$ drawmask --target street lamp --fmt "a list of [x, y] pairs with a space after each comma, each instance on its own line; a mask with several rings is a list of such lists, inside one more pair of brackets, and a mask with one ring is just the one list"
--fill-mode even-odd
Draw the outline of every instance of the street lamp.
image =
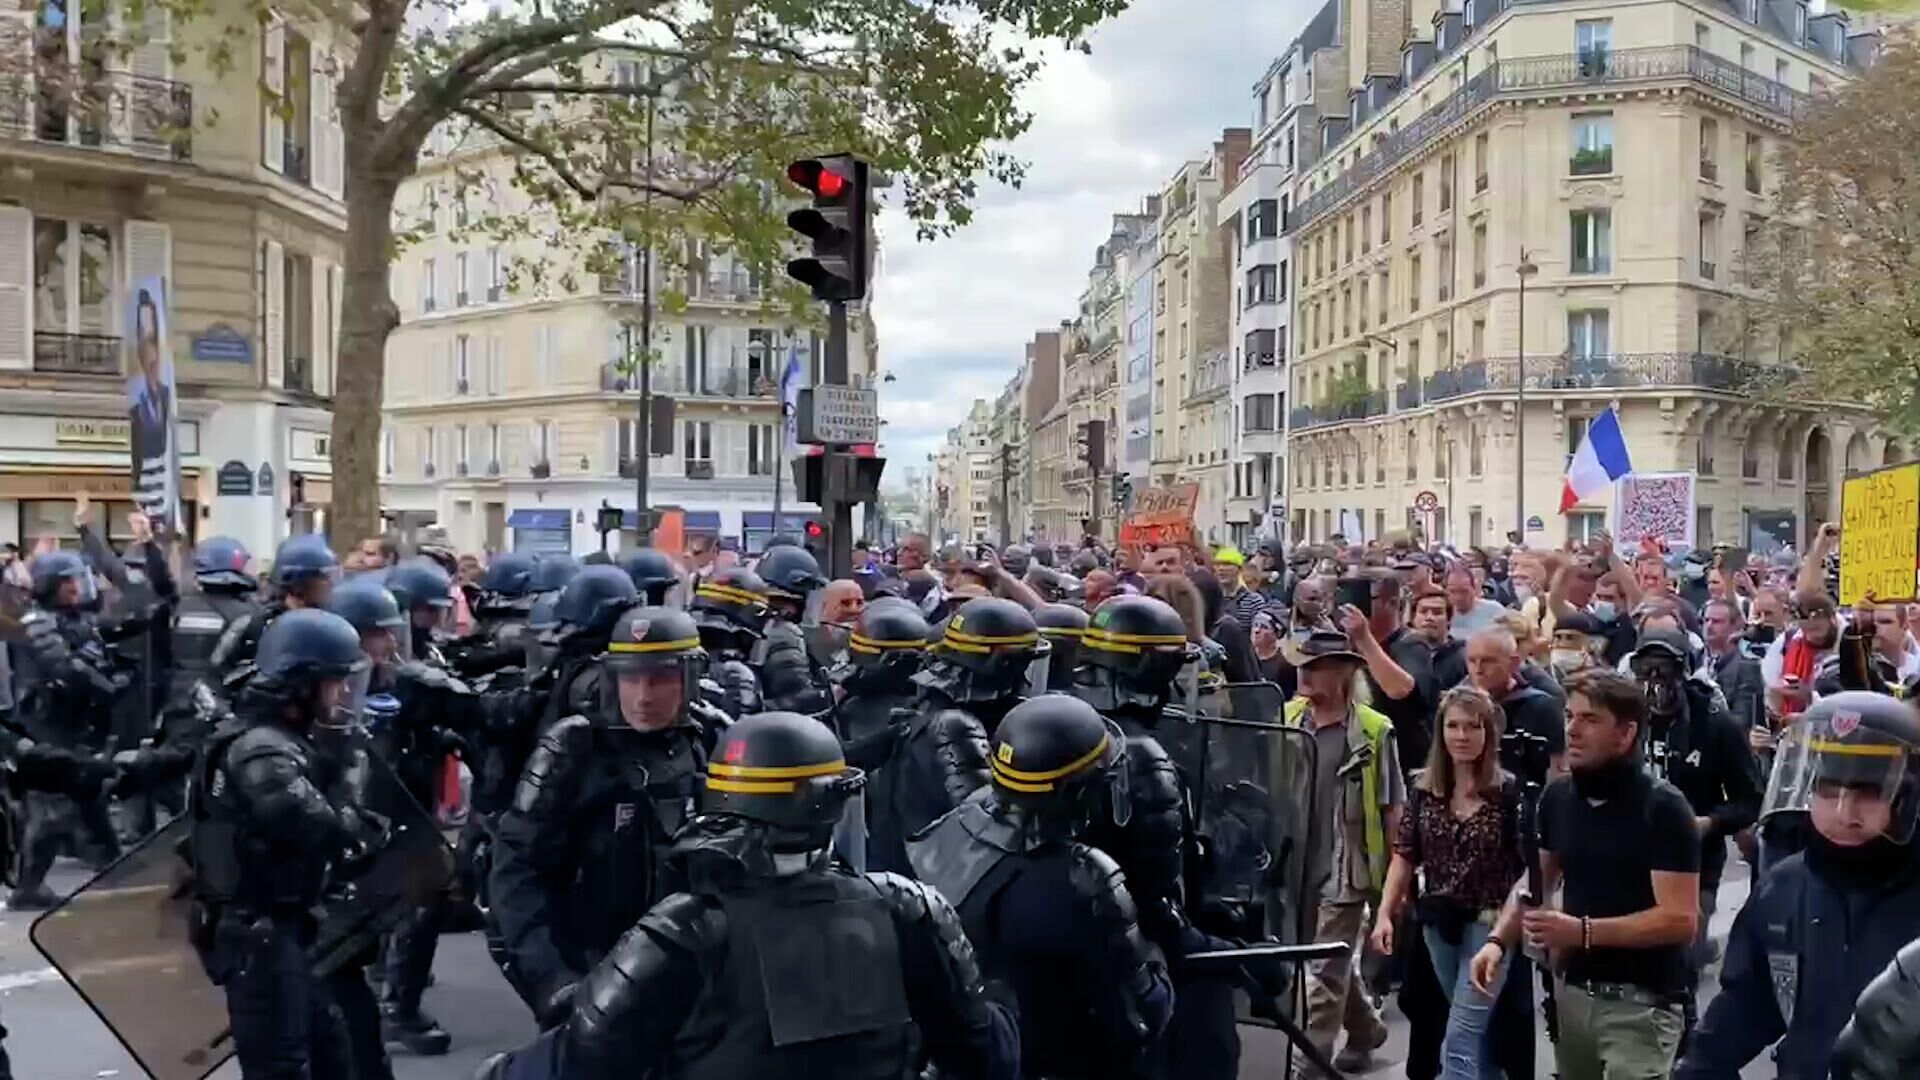
[[1525, 485], [1527, 466], [1525, 454], [1525, 391], [1526, 369], [1525, 334], [1525, 294], [1528, 279], [1536, 275], [1539, 270], [1523, 248], [1516, 271], [1518, 282], [1518, 351], [1516, 377], [1516, 463], [1515, 526], [1520, 535], [1522, 546], [1526, 544]]

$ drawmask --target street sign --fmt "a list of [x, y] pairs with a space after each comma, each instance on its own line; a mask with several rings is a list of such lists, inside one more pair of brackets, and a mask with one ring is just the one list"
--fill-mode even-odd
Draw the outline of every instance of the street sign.
[[216, 494], [223, 496], [252, 496], [255, 490], [254, 473], [243, 461], [229, 460], [218, 469], [216, 483]]
[[1544, 521], [1540, 516], [1535, 515], [1527, 518], [1525, 527], [1528, 532], [1537, 532], [1544, 531]]
[[876, 391], [837, 385], [822, 385], [800, 390], [796, 409], [799, 443], [852, 445], [879, 442], [879, 420]]
[[1430, 490], [1424, 490], [1416, 494], [1413, 503], [1414, 510], [1424, 514], [1431, 514], [1439, 508], [1440, 500], [1436, 493]]

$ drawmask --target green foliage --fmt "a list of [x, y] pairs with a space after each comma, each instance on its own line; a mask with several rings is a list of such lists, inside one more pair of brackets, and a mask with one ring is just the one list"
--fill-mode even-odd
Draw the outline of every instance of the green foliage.
[[1329, 382], [1323, 408], [1336, 411], [1358, 408], [1364, 404], [1372, 392], [1363, 363], [1355, 363], [1347, 366]]
[[1780, 179], [1775, 201], [1781, 212], [1748, 239], [1742, 260], [1751, 295], [1740, 305], [1738, 335], [1743, 354], [1769, 358], [1776, 349], [1797, 371], [1768, 370], [1756, 388], [1802, 401], [1865, 403], [1885, 411], [1891, 424], [1909, 435], [1920, 434], [1920, 52], [1910, 38], [1896, 37], [1873, 68], [1838, 92], [1816, 100], [1767, 169]]

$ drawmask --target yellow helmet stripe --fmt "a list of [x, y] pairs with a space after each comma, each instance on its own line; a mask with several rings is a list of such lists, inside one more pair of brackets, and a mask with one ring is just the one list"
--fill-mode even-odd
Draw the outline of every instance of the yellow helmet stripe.
[[1106, 638], [1088, 634], [1082, 638], [1082, 647], [1089, 649], [1117, 653], [1139, 653], [1143, 651], [1142, 646], [1117, 643]]
[[1183, 634], [1131, 634], [1115, 632], [1099, 627], [1089, 627], [1085, 633], [1088, 638], [1098, 638], [1114, 643], [1140, 645], [1185, 645], [1189, 639]]
[[985, 636], [969, 634], [949, 627], [944, 632], [945, 638], [950, 641], [957, 641], [979, 645], [1008, 645], [1029, 644], [1038, 640], [1038, 632], [1032, 632], [1008, 636]]
[[734, 794], [785, 794], [797, 792], [798, 781], [736, 781], [710, 776], [705, 783], [709, 791]]
[[1046, 771], [1023, 771], [1004, 763], [996, 756], [990, 763], [995, 774], [1005, 779], [1022, 782], [1038, 783], [1056, 780], [1078, 773], [1100, 759], [1111, 746], [1111, 736], [1103, 736], [1102, 740], [1087, 753], [1063, 766]]
[[1907, 749], [1899, 745], [1881, 744], [1845, 743], [1813, 738], [1808, 740], [1808, 747], [1812, 752], [1850, 756], [1875, 757], [1899, 757], [1906, 753]]
[[1043, 793], [1055, 790], [1056, 785], [1052, 782], [1040, 783], [1028, 783], [1012, 780], [1001, 774], [999, 770], [995, 770], [995, 776], [998, 783], [1002, 786], [1014, 791], [1025, 793]]
[[695, 595], [701, 598], [730, 601], [747, 604], [764, 604], [768, 596], [717, 584], [704, 584], [697, 587]]
[[1043, 627], [1038, 631], [1042, 635], [1048, 637], [1057, 637], [1080, 638], [1084, 636], [1086, 632], [1083, 628], [1069, 627]]
[[648, 642], [616, 641], [609, 644], [608, 649], [609, 653], [652, 653], [689, 650], [699, 648], [701, 644], [698, 637], [656, 642]]
[[807, 779], [838, 774], [847, 768], [843, 759], [837, 759], [830, 762], [806, 765], [788, 766], [748, 766], [714, 762], [709, 765], [709, 775], [744, 780]]
[[874, 639], [856, 632], [850, 635], [850, 647], [862, 651], [879, 651], [887, 649], [904, 649], [925, 648], [926, 642], [922, 639], [900, 640], [893, 641]]

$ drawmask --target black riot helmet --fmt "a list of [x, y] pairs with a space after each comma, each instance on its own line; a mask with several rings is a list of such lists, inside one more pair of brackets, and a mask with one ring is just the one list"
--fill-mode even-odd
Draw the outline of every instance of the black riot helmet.
[[492, 557], [480, 585], [483, 596], [491, 604], [505, 604], [524, 599], [536, 591], [534, 587], [537, 561], [532, 555], [516, 552], [505, 552]]
[[385, 585], [403, 611], [416, 624], [426, 619], [428, 625], [435, 624], [452, 605], [452, 578], [436, 561], [423, 556], [409, 559], [389, 569], [386, 574]]
[[1074, 671], [1079, 662], [1082, 641], [1090, 618], [1083, 609], [1062, 603], [1052, 603], [1041, 606], [1033, 612], [1039, 632], [1049, 643], [1048, 673], [1045, 687], [1048, 691], [1071, 692], [1074, 678]]
[[767, 585], [770, 599], [783, 602], [791, 610], [804, 603], [806, 596], [827, 583], [814, 556], [803, 548], [789, 544], [770, 546], [754, 568]]
[[701, 628], [728, 629], [745, 633], [757, 638], [763, 634], [768, 611], [769, 593], [767, 583], [753, 570], [736, 566], [719, 571], [696, 587], [690, 609]]
[[36, 601], [45, 606], [53, 606], [60, 586], [64, 582], [70, 580], [81, 582], [83, 591], [90, 572], [84, 560], [70, 552], [55, 551], [33, 557], [29, 567], [33, 595]]
[[1172, 698], [1174, 684], [1182, 669], [1199, 660], [1199, 649], [1188, 640], [1184, 621], [1168, 603], [1149, 596], [1120, 596], [1104, 602], [1092, 616], [1082, 639], [1082, 665], [1076, 679], [1077, 690], [1101, 712], [1130, 707], [1159, 710]]
[[333, 591], [328, 610], [346, 620], [355, 629], [370, 660], [380, 663], [392, 658], [404, 636], [403, 629], [408, 626], [408, 619], [395, 597], [382, 582], [372, 576], [363, 576], [345, 582]]
[[194, 572], [196, 580], [203, 590], [222, 592], [250, 592], [257, 588], [258, 582], [251, 570], [251, 555], [243, 543], [231, 537], [217, 536], [201, 541], [194, 550]]
[[1029, 672], [1034, 661], [1047, 655], [1048, 645], [1039, 633], [1032, 614], [1015, 602], [995, 597], [981, 597], [967, 601], [946, 622], [941, 636], [932, 644], [926, 664], [913, 680], [943, 693], [957, 702], [984, 702], [1019, 697], [1028, 691]]
[[[1762, 818], [1781, 812], [1813, 812], [1818, 825], [1823, 800], [1835, 807], [1861, 801], [1884, 802], [1890, 809], [1883, 836], [1897, 846], [1911, 843], [1920, 811], [1920, 721], [1911, 705], [1887, 695], [1864, 691], [1845, 691], [1820, 699], [1785, 728], [1776, 741], [1775, 762], [1761, 812]], [[1850, 815], [1843, 809], [1835, 815], [1844, 822]]]
[[534, 569], [531, 588], [537, 594], [555, 593], [564, 589], [582, 570], [581, 564], [569, 555], [546, 555], [538, 558]]
[[274, 582], [284, 593], [297, 595], [309, 605], [324, 605], [330, 594], [331, 585], [339, 576], [340, 564], [324, 538], [316, 534], [307, 534], [289, 538], [277, 548], [272, 570]]
[[1064, 694], [1044, 694], [1013, 706], [996, 729], [990, 760], [992, 789], [1003, 816], [1026, 816], [1039, 835], [1035, 839], [1065, 840], [1081, 832], [1098, 811], [1128, 806], [1125, 796], [1124, 737], [1117, 727], [1084, 700]]
[[555, 613], [559, 599], [558, 593], [548, 593], [540, 596], [530, 609], [525, 632], [522, 637], [523, 653], [523, 669], [528, 678], [546, 669], [556, 651], [554, 635], [560, 624]]
[[1005, 569], [1016, 577], [1025, 577], [1033, 560], [1033, 550], [1025, 544], [1009, 544], [1000, 554], [1000, 562]]
[[623, 557], [619, 565], [631, 577], [639, 594], [646, 604], [657, 605], [665, 603], [668, 594], [679, 581], [679, 572], [673, 561], [663, 552], [650, 548], [640, 548]]
[[[345, 619], [329, 611], [305, 608], [286, 611], [269, 624], [258, 642], [255, 673], [248, 685], [248, 693], [266, 696], [287, 705], [299, 705], [308, 723], [320, 719], [345, 700], [346, 682], [368, 665], [357, 630]], [[339, 701], [329, 701], [321, 694], [324, 685], [339, 682]]]
[[864, 774], [846, 764], [840, 739], [823, 723], [794, 712], [767, 712], [744, 717], [723, 732], [708, 767], [708, 778], [700, 799], [701, 816], [750, 823], [761, 828], [767, 850], [778, 855], [817, 852], [827, 848], [847, 802], [864, 787]]
[[924, 657], [931, 631], [929, 624], [916, 606], [904, 599], [883, 597], [866, 606], [858, 617], [849, 637], [848, 652], [850, 664], [862, 668], [906, 668], [908, 674], [919, 667]]
[[706, 670], [707, 656], [692, 618], [682, 610], [658, 606], [630, 606], [614, 622], [605, 651], [599, 658], [607, 677], [600, 680], [602, 699], [601, 717], [608, 725], [646, 732], [663, 730], [686, 723], [688, 707]]
[[630, 577], [621, 568], [610, 566], [593, 566], [580, 570], [561, 591], [555, 610], [561, 635], [580, 634], [599, 637], [609, 632], [620, 613], [638, 602], [638, 594]]

